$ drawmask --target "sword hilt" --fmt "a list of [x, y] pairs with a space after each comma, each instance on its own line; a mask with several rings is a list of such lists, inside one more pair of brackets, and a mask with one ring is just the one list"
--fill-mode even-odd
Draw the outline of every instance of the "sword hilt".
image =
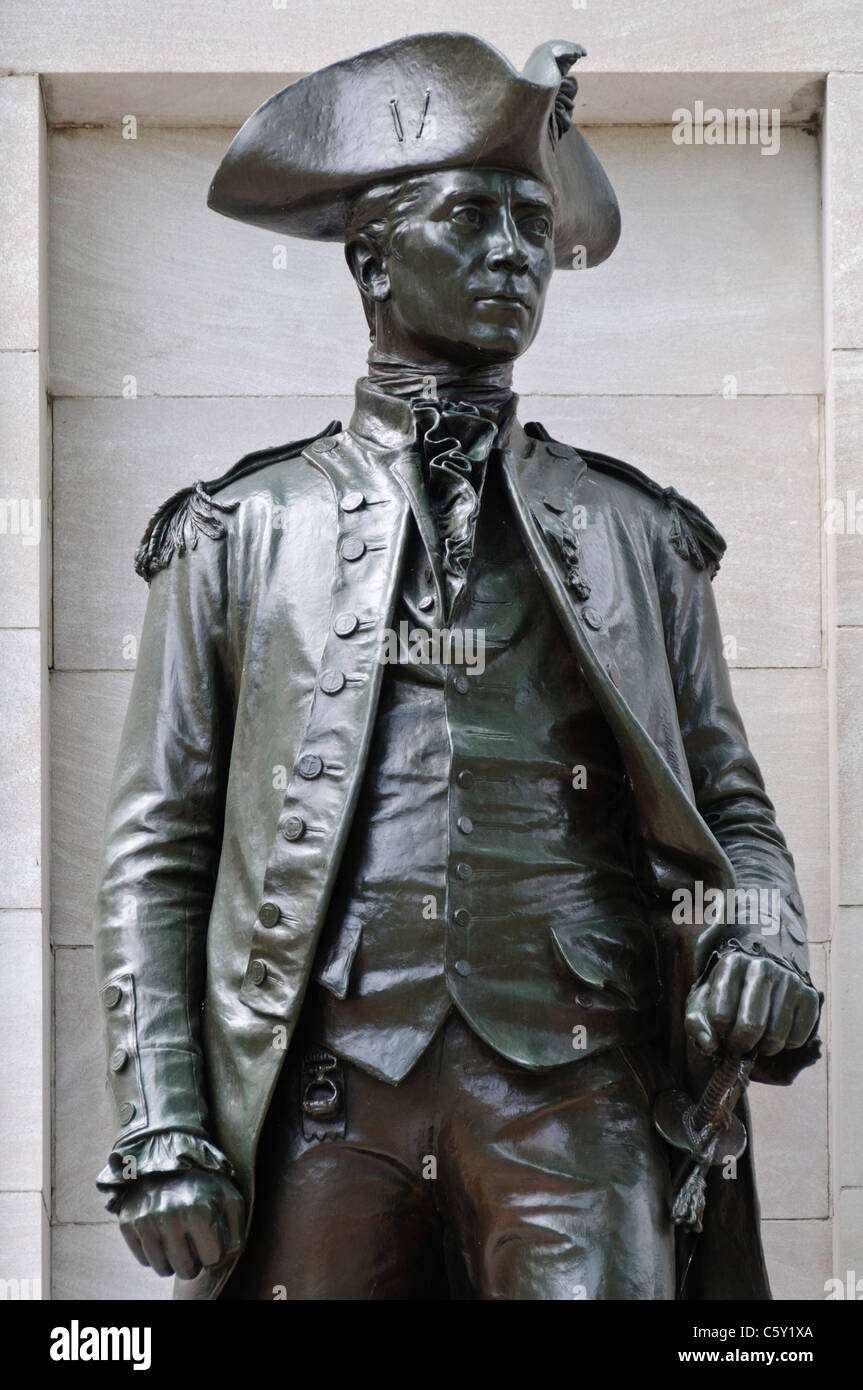
[[671, 1216], [675, 1224], [700, 1233], [706, 1197], [706, 1174], [710, 1167], [741, 1156], [747, 1145], [746, 1128], [732, 1110], [746, 1084], [756, 1057], [733, 1054], [723, 1058], [715, 1068], [698, 1102], [694, 1103], [682, 1092], [668, 1091], [658, 1095], [654, 1109], [654, 1125], [666, 1141], [684, 1154], [671, 1207]]
[[731, 1108], [730, 1102], [733, 1092], [738, 1088], [746, 1085], [754, 1060], [738, 1054], [733, 1054], [723, 1059], [715, 1069], [692, 1113], [692, 1127], [699, 1131], [716, 1123], [727, 1109]]

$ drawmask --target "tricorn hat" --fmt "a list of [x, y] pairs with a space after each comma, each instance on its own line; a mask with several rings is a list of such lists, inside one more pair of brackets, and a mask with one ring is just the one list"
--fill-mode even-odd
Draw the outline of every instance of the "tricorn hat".
[[570, 119], [577, 82], [565, 74], [584, 51], [579, 45], [554, 39], [536, 48], [520, 74], [494, 47], [475, 35], [445, 32], [403, 38], [336, 63], [300, 79], [266, 101], [242, 126], [221, 162], [209, 191], [208, 206], [223, 215], [288, 235], [314, 239], [343, 240], [349, 206], [359, 193], [377, 184], [448, 168], [481, 167], [522, 173], [542, 181], [556, 206], [555, 249], [557, 266], [596, 265], [611, 255], [620, 234], [620, 215], [616, 197], [604, 169]]

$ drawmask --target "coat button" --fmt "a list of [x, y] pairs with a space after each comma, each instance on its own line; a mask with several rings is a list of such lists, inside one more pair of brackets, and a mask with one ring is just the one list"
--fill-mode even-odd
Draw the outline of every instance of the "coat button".
[[607, 669], [610, 678], [615, 686], [619, 686], [620, 682], [620, 672], [616, 663], [612, 661], [608, 664]]
[[248, 973], [250, 982], [257, 986], [263, 985], [267, 975], [267, 968], [265, 962], [259, 959], [255, 959], [250, 964]]
[[419, 610], [423, 612], [427, 612], [434, 608], [435, 604], [435, 600], [433, 595], [428, 594], [423, 596], [419, 601], [418, 606]]
[[320, 776], [323, 770], [323, 761], [318, 755], [308, 754], [302, 757], [298, 763], [298, 771], [301, 777], [307, 780], [313, 780]]
[[459, 772], [456, 779], [458, 786], [465, 790], [472, 790], [475, 784], [475, 777], [472, 771], [466, 769]]
[[121, 1125], [125, 1126], [129, 1124], [135, 1116], [136, 1112], [136, 1108], [134, 1104], [130, 1102], [123, 1102], [120, 1106], [118, 1112], [118, 1117]]
[[346, 512], [352, 512], [357, 510], [362, 507], [365, 501], [364, 494], [360, 491], [350, 491], [341, 498], [340, 505], [341, 509]]
[[281, 915], [279, 907], [276, 904], [267, 902], [262, 905], [259, 911], [259, 920], [262, 926], [269, 928], [276, 926], [280, 919]]
[[468, 976], [471, 972], [471, 966], [466, 960], [461, 959], [455, 962], [455, 970], [462, 976]]
[[110, 1057], [110, 1067], [113, 1072], [118, 1072], [122, 1070], [128, 1061], [128, 1053], [125, 1048], [119, 1047], [113, 1051]]
[[594, 1002], [591, 996], [587, 994], [582, 993], [575, 995], [575, 1002], [583, 1008], [588, 1009], [592, 1007]]
[[103, 998], [106, 1008], [113, 1009], [118, 1005], [122, 997], [122, 989], [117, 985], [113, 984], [106, 987], [103, 991]]
[[345, 677], [342, 672], [334, 669], [328, 669], [321, 674], [319, 681], [320, 688], [326, 695], [334, 695], [342, 690], [345, 684]]
[[340, 637], [345, 638], [353, 634], [357, 629], [359, 625], [359, 620], [356, 614], [350, 613], [341, 613], [335, 619], [333, 625], [334, 632]]
[[582, 616], [588, 626], [595, 630], [599, 630], [602, 626], [603, 620], [600, 614], [593, 607], [588, 607], [583, 610]]
[[283, 828], [283, 833], [286, 839], [290, 841], [296, 841], [302, 838], [306, 828], [305, 822], [302, 817], [295, 815], [291, 815], [285, 822]]
[[474, 826], [470, 817], [462, 816], [457, 819], [457, 827], [463, 834], [468, 835], [473, 833]]
[[469, 911], [465, 908], [461, 907], [456, 910], [454, 914], [454, 920], [455, 924], [462, 928], [466, 928], [470, 925], [471, 919]]
[[463, 862], [459, 862], [456, 867], [456, 873], [459, 879], [465, 881], [471, 878], [473, 874], [473, 870], [470, 864]]
[[356, 561], [364, 555], [366, 548], [365, 543], [357, 537], [349, 537], [342, 543], [341, 550], [341, 554], [344, 559], [348, 561]]

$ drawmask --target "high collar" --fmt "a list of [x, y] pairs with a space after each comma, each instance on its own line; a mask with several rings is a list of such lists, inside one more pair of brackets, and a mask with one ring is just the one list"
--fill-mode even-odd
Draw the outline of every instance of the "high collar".
[[[349, 425], [350, 432], [385, 449], [399, 449], [407, 447], [416, 442], [416, 420], [409, 397], [391, 395], [370, 382], [366, 376], [356, 382], [354, 410]], [[511, 398], [502, 409], [496, 446], [503, 447], [507, 445], [515, 427], [520, 428], [515, 418], [519, 398], [514, 392]], [[456, 397], [447, 397], [454, 402]]]

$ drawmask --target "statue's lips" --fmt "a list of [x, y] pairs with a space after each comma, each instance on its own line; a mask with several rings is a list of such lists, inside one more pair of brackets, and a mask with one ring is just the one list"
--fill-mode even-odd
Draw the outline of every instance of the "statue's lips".
[[508, 310], [520, 310], [529, 311], [530, 306], [524, 298], [516, 295], [506, 294], [493, 294], [475, 295], [475, 302], [479, 305], [489, 305]]

